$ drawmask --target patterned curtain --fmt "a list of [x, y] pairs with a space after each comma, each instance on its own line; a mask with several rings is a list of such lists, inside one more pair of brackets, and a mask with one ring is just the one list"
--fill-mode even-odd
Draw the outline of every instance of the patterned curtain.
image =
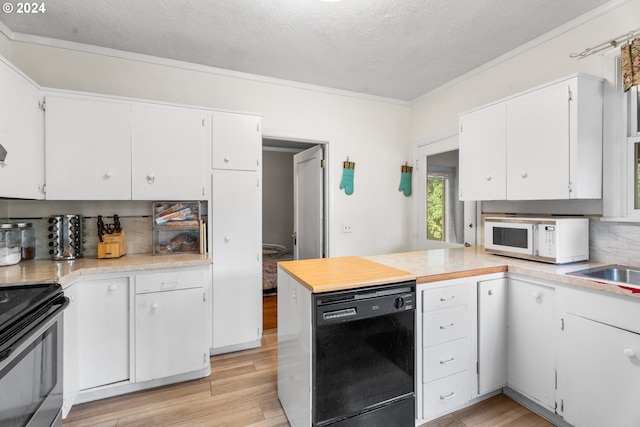
[[621, 46], [621, 56], [623, 80], [623, 88], [626, 93], [632, 86], [640, 85], [640, 38], [637, 38], [626, 43]]

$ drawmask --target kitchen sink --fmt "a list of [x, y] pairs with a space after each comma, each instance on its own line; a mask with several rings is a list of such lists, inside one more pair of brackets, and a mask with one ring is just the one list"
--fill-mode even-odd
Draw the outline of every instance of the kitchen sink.
[[610, 282], [615, 282], [618, 284], [623, 283], [621, 284], [640, 286], [640, 270], [625, 266], [615, 265], [606, 266], [593, 268], [566, 273], [569, 275], [588, 278], [596, 280], [600, 280]]

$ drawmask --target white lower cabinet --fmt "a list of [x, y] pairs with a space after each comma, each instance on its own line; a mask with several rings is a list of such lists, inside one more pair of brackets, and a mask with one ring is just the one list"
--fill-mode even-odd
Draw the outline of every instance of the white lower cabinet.
[[209, 348], [210, 325], [209, 295], [211, 276], [210, 265], [116, 275], [101, 275], [79, 280], [65, 287], [64, 292], [71, 302], [64, 312], [64, 365], [63, 418], [67, 415], [72, 405], [178, 381], [206, 376], [210, 373]]
[[564, 419], [571, 424], [580, 427], [599, 427], [603, 426], [634, 427], [640, 425], [640, 406], [637, 402], [640, 391], [640, 334], [635, 333], [575, 315], [569, 314], [564, 319], [564, 332], [563, 341], [564, 357], [567, 362], [562, 373], [565, 379], [562, 406]]
[[478, 395], [482, 395], [505, 386], [507, 381], [507, 278], [499, 278], [478, 282]]
[[554, 288], [513, 278], [509, 278], [507, 316], [508, 334], [507, 339], [508, 343], [507, 380], [509, 386], [550, 410], [555, 410], [556, 364], [556, 331], [555, 322], [556, 316]]
[[197, 269], [183, 272], [158, 273], [136, 276], [135, 317], [135, 382], [147, 381], [204, 369], [209, 362], [205, 336], [205, 270]]
[[129, 362], [130, 358], [129, 345], [130, 341], [129, 330], [129, 278], [120, 278], [89, 280], [82, 280], [75, 284], [77, 288], [78, 334], [79, 352], [78, 356], [79, 390], [84, 390], [129, 380]]
[[432, 419], [462, 405], [471, 400], [474, 393], [475, 383], [474, 377], [475, 357], [476, 314], [475, 281], [453, 280], [418, 286], [418, 325], [416, 332], [418, 357], [418, 376], [417, 387], [418, 417], [424, 420]]

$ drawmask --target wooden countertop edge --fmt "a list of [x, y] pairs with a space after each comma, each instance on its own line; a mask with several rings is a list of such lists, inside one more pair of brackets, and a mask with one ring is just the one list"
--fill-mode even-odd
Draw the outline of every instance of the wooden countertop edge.
[[304, 287], [315, 294], [322, 293], [355, 289], [386, 284], [400, 283], [405, 281], [416, 280], [415, 276], [409, 273], [405, 275], [395, 276], [387, 276], [381, 279], [365, 281], [354, 283], [341, 283], [327, 284], [311, 285], [299, 276], [288, 271], [289, 274], [294, 278]]
[[507, 272], [509, 268], [505, 265], [503, 266], [494, 266], [453, 272], [443, 273], [425, 276], [417, 276], [417, 284], [431, 283], [432, 282], [456, 279], [488, 274]]

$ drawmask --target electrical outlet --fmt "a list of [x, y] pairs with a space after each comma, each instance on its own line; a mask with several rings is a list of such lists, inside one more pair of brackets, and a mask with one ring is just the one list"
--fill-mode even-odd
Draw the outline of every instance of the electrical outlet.
[[342, 232], [345, 233], [352, 233], [353, 231], [351, 224], [342, 224]]

